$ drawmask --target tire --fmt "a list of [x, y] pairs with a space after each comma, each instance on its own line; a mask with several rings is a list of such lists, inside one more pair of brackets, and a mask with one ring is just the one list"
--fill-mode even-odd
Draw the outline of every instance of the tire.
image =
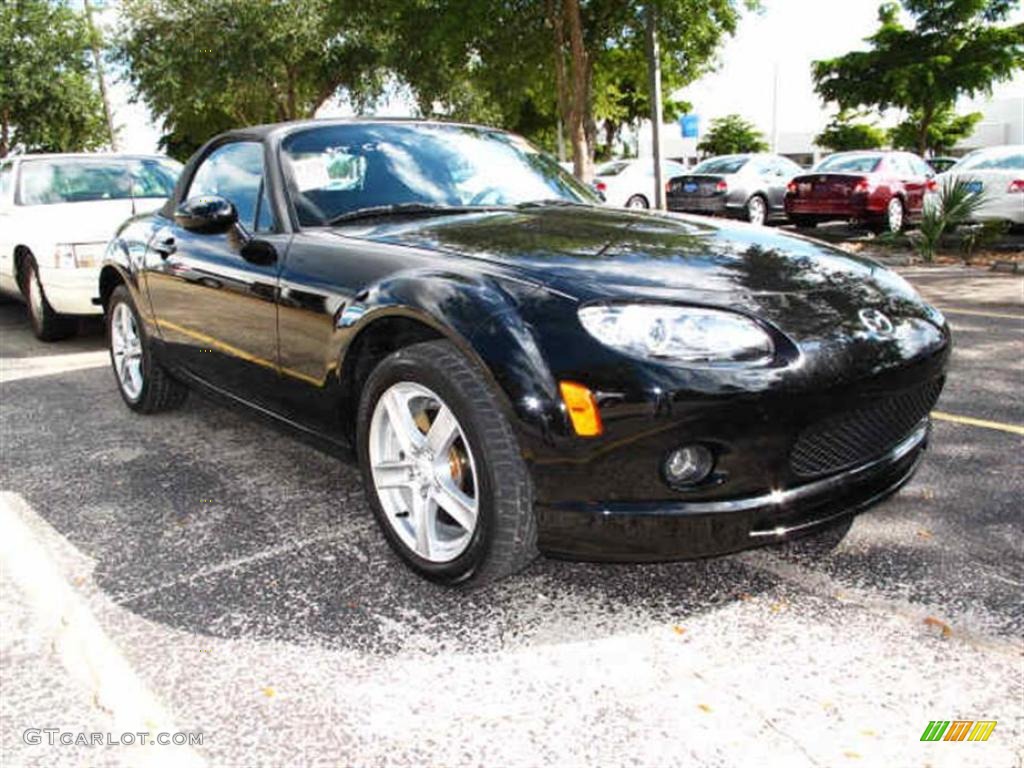
[[816, 227], [818, 223], [815, 219], [804, 216], [792, 215], [789, 218], [792, 223], [798, 228], [803, 229], [812, 229]]
[[899, 197], [892, 197], [888, 203], [882, 218], [872, 223], [872, 229], [876, 234], [889, 233], [895, 234], [901, 232], [905, 227], [907, 223], [905, 206]]
[[854, 522], [854, 516], [850, 515], [840, 521], [812, 534], [791, 540], [779, 546], [783, 554], [794, 559], [821, 559], [831, 554], [841, 543], [849, 532]]
[[766, 200], [761, 194], [755, 194], [746, 202], [745, 210], [746, 221], [754, 225], [762, 226], [766, 224], [768, 216], [768, 205]]
[[30, 323], [34, 334], [39, 340], [47, 342], [58, 341], [75, 335], [77, 331], [77, 321], [67, 316], [56, 313], [46, 298], [39, 276], [37, 264], [32, 256], [26, 258], [24, 274], [22, 280], [22, 289], [28, 309]]
[[649, 209], [650, 205], [645, 196], [639, 194], [633, 195], [626, 201], [625, 207], [635, 209]]
[[[107, 335], [112, 367], [120, 394], [127, 406], [137, 413], [152, 414], [176, 409], [184, 403], [188, 394], [188, 388], [171, 377], [153, 354], [152, 345], [146, 333], [129, 291], [123, 284], [114, 290], [108, 303], [106, 317]], [[124, 352], [126, 340], [123, 331], [114, 326], [126, 318], [123, 313], [127, 313], [134, 330], [137, 343], [132, 345], [138, 355]], [[138, 379], [132, 376], [132, 381], [138, 381], [137, 389], [128, 385], [121, 370], [125, 370], [137, 360]], [[119, 339], [122, 352], [121, 356], [116, 349]], [[125, 368], [120, 367], [123, 359]]]
[[[478, 586], [504, 578], [526, 567], [537, 555], [532, 485], [515, 436], [492, 390], [481, 371], [446, 341], [434, 341], [405, 347], [384, 359], [373, 371], [363, 389], [357, 416], [357, 451], [368, 502], [390, 546], [411, 569], [430, 580], [449, 585], [464, 583]], [[476, 506], [471, 524], [461, 524], [448, 515], [451, 495], [442, 504], [434, 490], [458, 484], [462, 499]], [[436, 452], [423, 449], [430, 441], [424, 431], [438, 423], [444, 407], [454, 419], [453, 442]], [[394, 426], [392, 412], [409, 427], [403, 442]], [[431, 417], [426, 408], [412, 416], [416, 403], [440, 405]], [[390, 472], [399, 472], [391, 482], [382, 465]], [[411, 444], [412, 456], [400, 449]], [[434, 514], [421, 511], [433, 504]], [[462, 474], [468, 469], [471, 484]], [[431, 541], [421, 530], [431, 531]]]

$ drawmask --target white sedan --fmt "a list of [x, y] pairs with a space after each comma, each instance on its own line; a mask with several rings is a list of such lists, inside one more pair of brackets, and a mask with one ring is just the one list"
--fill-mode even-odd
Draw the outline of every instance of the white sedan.
[[[653, 159], [649, 158], [609, 161], [599, 166], [595, 171], [594, 187], [603, 195], [608, 205], [631, 208], [652, 208], [655, 200], [655, 179]], [[663, 184], [667, 185], [670, 179], [687, 173], [688, 169], [681, 164], [671, 161], [663, 161], [662, 166]]]
[[98, 299], [98, 272], [105, 248], [120, 224], [130, 216], [155, 209], [171, 194], [182, 167], [178, 162], [159, 156], [103, 154], [41, 154], [15, 156], [0, 160], [0, 292], [26, 300], [33, 331], [41, 340], [52, 341], [72, 335], [76, 328], [75, 316], [103, 314]]
[[1016, 225], [1024, 225], [1024, 145], [1009, 145], [978, 150], [968, 154], [942, 175], [941, 180], [950, 179], [965, 182], [971, 189], [983, 195], [983, 202], [975, 217], [979, 221], [1004, 220]]

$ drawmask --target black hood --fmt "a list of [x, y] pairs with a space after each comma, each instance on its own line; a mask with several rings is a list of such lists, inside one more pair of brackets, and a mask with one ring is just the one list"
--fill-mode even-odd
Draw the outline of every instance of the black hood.
[[871, 260], [849, 255], [822, 243], [766, 228], [696, 217], [631, 212], [602, 207], [554, 206], [417, 220], [375, 227], [359, 234], [367, 239], [445, 252], [496, 264], [581, 301], [629, 299], [691, 302], [743, 309], [774, 321], [801, 335], [819, 335], [826, 327], [851, 323], [863, 308], [878, 308], [894, 317], [916, 317], [942, 322], [902, 279]]

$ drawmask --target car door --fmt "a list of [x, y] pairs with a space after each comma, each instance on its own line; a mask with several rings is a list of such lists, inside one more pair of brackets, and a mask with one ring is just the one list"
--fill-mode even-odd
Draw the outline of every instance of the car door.
[[252, 402], [263, 403], [271, 399], [278, 380], [277, 299], [278, 274], [291, 236], [281, 233], [264, 184], [265, 152], [261, 142], [234, 141], [215, 147], [197, 166], [183, 199], [217, 195], [230, 201], [238, 212], [238, 224], [225, 232], [209, 233], [192, 231], [171, 220], [155, 232], [147, 258], [146, 285], [170, 363], [207, 383]]
[[15, 169], [13, 161], [0, 162], [0, 291], [11, 293], [16, 293], [18, 289], [15, 278], [13, 253], [15, 245], [13, 238], [14, 223], [13, 218], [13, 196]]

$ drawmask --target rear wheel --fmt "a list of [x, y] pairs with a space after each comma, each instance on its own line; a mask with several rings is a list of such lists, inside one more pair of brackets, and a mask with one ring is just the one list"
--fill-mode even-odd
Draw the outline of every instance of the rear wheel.
[[154, 357], [152, 349], [128, 289], [122, 285], [113, 290], [107, 309], [107, 326], [112, 366], [121, 396], [127, 405], [133, 410], [140, 413], [155, 413], [178, 408], [185, 400], [189, 391], [184, 385], [172, 378]]
[[645, 196], [637, 194], [630, 197], [627, 201], [625, 207], [635, 209], [649, 209], [650, 206], [648, 201]]
[[897, 197], [892, 197], [888, 203], [885, 212], [880, 220], [874, 223], [873, 228], [875, 232], [880, 233], [888, 232], [893, 234], [901, 232], [905, 225], [905, 209], [902, 200]]
[[27, 304], [30, 321], [34, 335], [40, 340], [49, 342], [68, 338], [77, 332], [77, 322], [72, 318], [56, 313], [47, 300], [39, 276], [38, 268], [34, 259], [30, 255], [25, 261], [22, 283], [22, 288]]
[[448, 342], [438, 341], [413, 345], [393, 353], [375, 368], [364, 388], [359, 408], [357, 445], [368, 501], [389, 544], [407, 565], [426, 578], [448, 584], [472, 581], [475, 585], [499, 579], [525, 567], [536, 555], [536, 525], [532, 507], [532, 486], [514, 434], [483, 374]]
[[748, 222], [757, 225], [764, 225], [767, 219], [768, 211], [768, 207], [765, 198], [758, 194], [751, 197], [746, 204], [746, 218]]

